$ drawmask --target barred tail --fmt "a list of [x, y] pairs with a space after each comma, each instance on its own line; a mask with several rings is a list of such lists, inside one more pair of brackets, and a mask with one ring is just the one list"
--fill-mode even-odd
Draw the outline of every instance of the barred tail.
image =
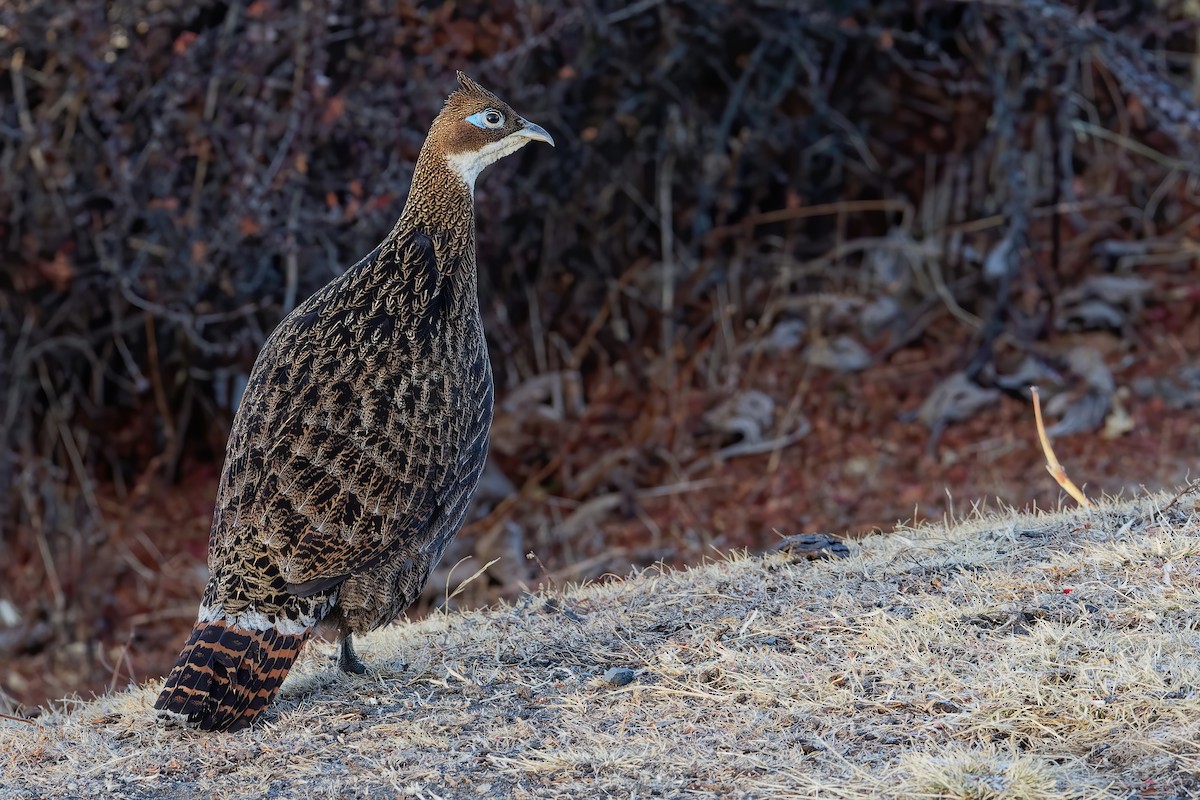
[[197, 622], [155, 705], [158, 710], [186, 716], [188, 722], [204, 730], [239, 730], [251, 724], [270, 702], [295, 660], [311, 630], [284, 634], [275, 627], [253, 630], [241, 627], [225, 619]]

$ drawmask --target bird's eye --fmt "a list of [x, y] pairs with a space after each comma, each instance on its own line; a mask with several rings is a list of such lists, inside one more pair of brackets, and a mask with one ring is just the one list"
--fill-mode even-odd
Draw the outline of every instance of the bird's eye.
[[493, 129], [501, 127], [504, 122], [504, 115], [500, 112], [494, 109], [488, 109], [467, 117], [466, 120], [477, 127], [485, 129]]

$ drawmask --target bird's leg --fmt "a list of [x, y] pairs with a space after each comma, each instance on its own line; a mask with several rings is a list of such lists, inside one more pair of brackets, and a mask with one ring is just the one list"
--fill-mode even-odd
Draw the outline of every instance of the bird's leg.
[[340, 651], [338, 666], [343, 672], [360, 675], [365, 674], [367, 669], [355, 652], [352, 640], [352, 633], [348, 630], [343, 629], [339, 631]]

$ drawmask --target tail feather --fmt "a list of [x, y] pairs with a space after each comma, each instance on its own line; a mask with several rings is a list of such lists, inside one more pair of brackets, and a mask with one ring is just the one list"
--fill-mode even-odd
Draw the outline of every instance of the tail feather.
[[271, 701], [309, 635], [309, 631], [297, 634], [285, 634], [272, 627], [261, 630], [245, 629], [223, 619], [209, 622], [197, 622], [155, 705], [155, 709], [187, 717], [188, 722], [204, 730], [238, 730], [251, 724]]

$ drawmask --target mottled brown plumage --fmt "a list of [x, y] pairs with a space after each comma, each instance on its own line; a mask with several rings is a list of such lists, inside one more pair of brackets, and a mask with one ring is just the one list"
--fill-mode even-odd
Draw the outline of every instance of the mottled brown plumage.
[[230, 435], [210, 537], [209, 578], [195, 627], [155, 706], [206, 729], [237, 729], [248, 725], [267, 706], [317, 621], [330, 618], [339, 627], [342, 669], [362, 672], [350, 638], [390, 622], [415, 599], [461, 523], [484, 465], [493, 404], [492, 376], [478, 307], [472, 195], [475, 177], [484, 166], [533, 140], [552, 142], [549, 135], [460, 73], [459, 85], [433, 123], [415, 169], [408, 201], [394, 229], [378, 248], [291, 312], [267, 339], [251, 374]]

